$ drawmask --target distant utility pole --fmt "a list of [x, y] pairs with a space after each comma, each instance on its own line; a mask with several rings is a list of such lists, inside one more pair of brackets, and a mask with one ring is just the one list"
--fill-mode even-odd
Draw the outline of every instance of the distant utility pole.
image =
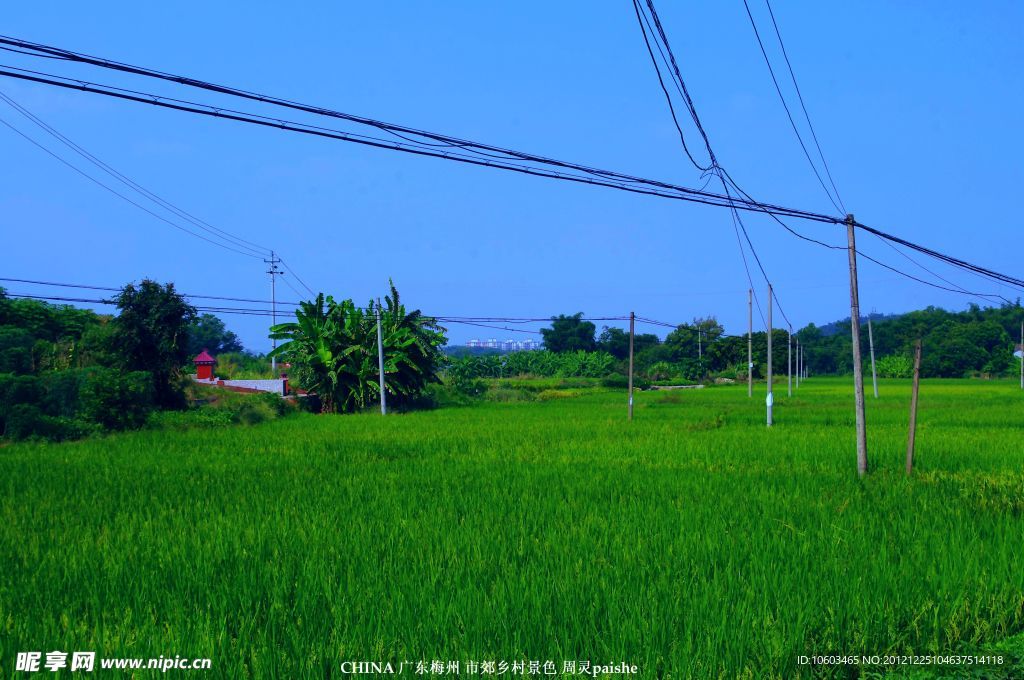
[[635, 320], [635, 313], [631, 311], [630, 316], [629, 351], [628, 393], [628, 420], [633, 420], [633, 389], [634, 367], [634, 342]]
[[853, 214], [848, 214], [846, 220], [848, 243], [848, 252], [850, 281], [852, 353], [854, 376], [857, 465], [858, 475], [864, 476], [868, 471], [863, 373], [860, 339], [860, 322], [859, 293], [855, 239], [855, 222]]
[[792, 327], [789, 325], [787, 348], [787, 367], [788, 389], [788, 396], [792, 398], [793, 388], [792, 363]]
[[874, 398], [878, 400], [878, 388], [873, 338], [871, 318], [869, 314], [868, 321], [869, 343], [873, 382]]
[[385, 416], [387, 411], [386, 404], [385, 375], [384, 358], [381, 319], [381, 308], [380, 299], [378, 298], [375, 312], [376, 318], [378, 353], [379, 376], [380, 404], [381, 414]]
[[772, 426], [773, 422], [773, 383], [772, 354], [772, 287], [769, 282], [768, 287], [767, 314], [767, 393], [766, 399], [767, 421], [767, 426]]
[[[274, 251], [271, 251], [271, 258], [263, 261], [269, 265], [267, 273], [271, 276], [272, 298], [272, 326], [276, 324], [276, 277], [280, 275], [284, 276], [284, 272], [276, 266], [282, 261], [276, 257]], [[276, 376], [276, 357], [271, 357], [272, 367], [272, 371]], [[276, 350], [276, 339], [272, 339], [272, 348]]]
[[918, 399], [920, 371], [920, 366], [922, 347], [921, 338], [915, 341], [915, 351], [911, 406], [908, 439], [908, 445], [906, 457], [906, 475], [912, 474], [916, 432], [916, 423]]
[[748, 289], [748, 398], [752, 398], [752, 388], [753, 384], [752, 373], [753, 369], [752, 350], [752, 289]]
[[796, 344], [796, 386], [798, 390], [800, 386], [802, 368], [801, 361], [801, 351], [802, 353], [801, 345], [797, 337]]

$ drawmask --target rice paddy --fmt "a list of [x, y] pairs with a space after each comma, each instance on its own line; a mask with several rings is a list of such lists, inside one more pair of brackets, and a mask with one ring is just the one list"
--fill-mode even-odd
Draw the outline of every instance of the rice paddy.
[[[14, 677], [17, 651], [93, 650], [103, 657], [209, 657], [213, 667], [203, 676], [235, 678], [342, 677], [344, 661], [412, 662], [402, 673], [413, 677], [417, 661], [459, 662], [463, 677], [474, 662], [553, 661], [561, 676], [566, 662], [637, 665], [637, 678], [931, 676], [1020, 677], [1024, 672], [1024, 396], [1011, 381], [923, 381], [915, 474], [903, 475], [910, 382], [883, 381], [881, 399], [867, 401], [871, 474], [862, 481], [855, 474], [852, 395], [848, 378], [807, 381], [792, 399], [777, 385], [775, 427], [764, 426], [764, 385], [748, 400], [745, 385], [638, 394], [634, 422], [627, 423], [624, 393], [600, 389], [575, 389], [566, 398], [477, 404], [380, 418], [379, 413], [339, 417], [300, 415], [259, 425], [144, 431], [64, 444], [20, 444], [0, 448], [0, 675]], [[804, 665], [800, 656], [1002, 654], [1004, 663], [987, 667]]]

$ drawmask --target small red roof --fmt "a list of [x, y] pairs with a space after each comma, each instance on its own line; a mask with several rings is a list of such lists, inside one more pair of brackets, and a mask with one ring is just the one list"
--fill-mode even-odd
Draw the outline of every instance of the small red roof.
[[204, 349], [201, 353], [194, 358], [193, 363], [198, 365], [201, 364], [213, 364], [217, 361]]

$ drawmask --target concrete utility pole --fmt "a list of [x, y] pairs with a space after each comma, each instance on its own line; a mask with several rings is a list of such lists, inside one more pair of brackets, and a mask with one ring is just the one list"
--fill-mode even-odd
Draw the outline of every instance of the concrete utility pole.
[[915, 351], [911, 406], [908, 440], [908, 445], [906, 459], [906, 474], [910, 475], [912, 472], [914, 453], [916, 430], [916, 420], [919, 388], [920, 366], [922, 347], [922, 343], [919, 338], [915, 343]]
[[792, 364], [792, 329], [789, 325], [787, 348], [787, 367], [788, 389], [788, 396], [792, 398], [793, 387]]
[[872, 325], [870, 315], [868, 316], [869, 343], [873, 382], [874, 398], [878, 400], [878, 389], [875, 356], [873, 341]]
[[752, 399], [752, 387], [753, 383], [752, 374], [753, 367], [752, 352], [752, 289], [748, 289], [748, 397]]
[[799, 390], [801, 380], [802, 364], [801, 365], [802, 352], [801, 345], [798, 338], [796, 341], [796, 386]]
[[773, 422], [773, 389], [772, 350], [772, 287], [769, 282], [768, 287], [767, 314], [767, 393], [766, 399], [767, 426], [772, 426]]
[[386, 415], [387, 411], [386, 403], [385, 374], [383, 345], [381, 319], [381, 305], [378, 297], [375, 313], [376, 317], [378, 352], [379, 378], [380, 400], [381, 415]]
[[628, 420], [633, 420], [633, 406], [634, 402], [633, 391], [634, 367], [634, 341], [635, 319], [635, 313], [631, 311], [630, 316], [629, 351], [628, 395]]
[[[267, 273], [271, 276], [272, 298], [272, 326], [276, 324], [276, 276], [281, 275], [285, 275], [283, 271], [276, 266], [281, 260], [275, 256], [274, 251], [271, 251], [271, 258], [263, 261], [270, 265]], [[276, 357], [271, 357], [272, 367], [272, 371], [276, 376]], [[272, 348], [276, 350], [276, 339], [272, 339]]]
[[853, 214], [848, 214], [846, 220], [848, 243], [848, 253], [850, 276], [851, 322], [852, 347], [854, 378], [857, 460], [858, 476], [864, 476], [867, 472], [868, 468], [863, 373], [860, 339], [859, 296], [855, 239], [855, 222]]

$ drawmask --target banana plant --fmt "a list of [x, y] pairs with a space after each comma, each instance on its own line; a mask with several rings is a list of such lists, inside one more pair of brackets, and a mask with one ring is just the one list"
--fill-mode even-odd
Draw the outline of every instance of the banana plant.
[[[379, 373], [376, 332], [376, 305], [372, 302], [365, 308], [357, 307], [350, 298], [339, 302], [320, 293], [315, 300], [302, 302], [296, 311], [296, 321], [276, 325], [271, 328], [271, 338], [285, 341], [270, 354], [293, 363], [293, 379], [301, 388], [319, 395], [324, 412], [352, 412], [366, 407], [379, 398]], [[443, 358], [439, 348], [445, 341], [444, 330], [418, 310], [407, 313], [392, 282], [385, 306], [380, 307], [385, 363], [385, 387], [390, 401], [399, 406], [418, 396], [429, 382], [440, 382], [437, 373]]]

